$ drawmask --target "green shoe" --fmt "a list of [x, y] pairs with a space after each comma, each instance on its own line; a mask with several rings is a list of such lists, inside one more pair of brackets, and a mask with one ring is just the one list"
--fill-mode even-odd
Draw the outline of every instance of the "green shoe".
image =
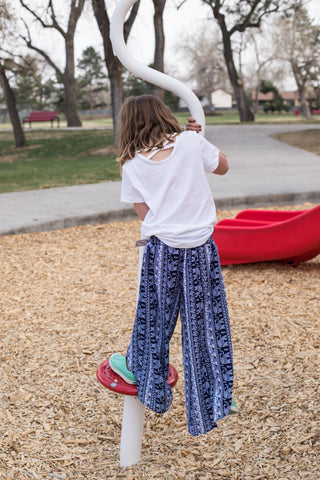
[[127, 383], [132, 385], [136, 385], [137, 383], [136, 378], [132, 372], [128, 369], [127, 364], [126, 356], [124, 356], [120, 354], [113, 354], [110, 358], [109, 360], [109, 364], [112, 370], [116, 373]]
[[231, 406], [231, 408], [229, 414], [230, 415], [234, 414], [238, 414], [240, 410], [240, 409], [232, 399]]

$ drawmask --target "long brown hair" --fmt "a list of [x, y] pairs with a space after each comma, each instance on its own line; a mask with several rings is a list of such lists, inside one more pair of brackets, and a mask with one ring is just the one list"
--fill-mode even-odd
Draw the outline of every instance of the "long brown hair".
[[164, 140], [169, 139], [173, 134], [182, 132], [183, 130], [169, 108], [158, 98], [152, 95], [143, 95], [135, 97], [128, 97], [123, 104], [119, 114], [120, 126], [120, 135], [119, 156], [117, 160], [121, 168], [127, 160], [132, 159], [137, 151], [145, 149], [150, 151], [154, 147], [162, 148]]

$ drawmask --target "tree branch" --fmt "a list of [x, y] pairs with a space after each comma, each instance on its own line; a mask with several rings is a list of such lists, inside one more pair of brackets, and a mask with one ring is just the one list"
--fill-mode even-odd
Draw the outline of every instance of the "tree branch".
[[78, 21], [82, 12], [84, 6], [85, 0], [72, 0], [70, 9], [70, 13], [68, 25], [67, 34], [69, 36], [74, 36], [75, 29]]
[[261, 24], [261, 21], [263, 17], [272, 13], [274, 13], [279, 10], [279, 5], [275, 4], [275, 6], [269, 10], [267, 9], [262, 11], [261, 13], [255, 21], [250, 21], [257, 7], [260, 2], [260, 0], [255, 0], [255, 1], [252, 5], [250, 10], [246, 16], [244, 18], [242, 22], [240, 22], [232, 27], [229, 32], [230, 36], [237, 31], [239, 32], [243, 32], [248, 28], [260, 28]]
[[66, 37], [66, 33], [58, 23], [56, 17], [54, 8], [52, 0], [49, 0], [48, 7], [51, 11], [52, 27], [53, 28], [55, 28], [65, 39]]
[[[64, 31], [57, 22], [56, 19], [55, 14], [53, 18], [51, 14], [52, 24], [47, 23], [33, 10], [23, 1], [25, 0], [19, 0], [21, 5], [41, 24], [43, 28], [47, 29], [49, 28], [53, 28], [57, 30], [64, 38], [66, 37], [66, 33]], [[52, 14], [52, 7], [49, 5], [53, 3], [51, 2], [53, 1], [49, 0], [48, 9], [50, 6], [51, 10]]]
[[127, 42], [130, 32], [134, 22], [137, 15], [140, 4], [140, 0], [138, 0], [133, 6], [131, 10], [130, 14], [128, 18], [124, 24], [124, 36], [125, 42]]
[[19, 35], [25, 42], [28, 48], [29, 48], [39, 53], [48, 63], [51, 67], [55, 70], [58, 77], [63, 77], [63, 73], [46, 52], [38, 47], [34, 46], [32, 42], [30, 31], [24, 19], [21, 20], [24, 24], [26, 28], [28, 34], [28, 38], [21, 34]]
[[184, 1], [180, 1], [182, 2], [178, 5], [177, 5], [176, 9], [177, 8], [178, 11], [187, 1], [188, 0], [182, 0]]

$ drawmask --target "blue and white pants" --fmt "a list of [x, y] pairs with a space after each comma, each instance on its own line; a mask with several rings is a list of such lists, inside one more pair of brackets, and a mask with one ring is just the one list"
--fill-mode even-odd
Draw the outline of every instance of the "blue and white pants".
[[169, 365], [169, 343], [175, 328], [179, 312], [181, 317], [183, 358], [185, 378], [185, 392], [188, 427], [190, 434], [195, 436], [203, 434], [216, 427], [216, 422], [230, 412], [233, 378], [232, 350], [229, 319], [225, 291], [217, 248], [212, 238], [199, 247], [185, 249], [169, 247], [154, 236], [148, 240], [144, 252], [138, 301], [134, 326], [127, 354], [129, 367], [137, 378], [138, 397], [145, 406], [158, 413], [165, 413], [169, 408], [173, 398], [170, 386], [166, 382]]

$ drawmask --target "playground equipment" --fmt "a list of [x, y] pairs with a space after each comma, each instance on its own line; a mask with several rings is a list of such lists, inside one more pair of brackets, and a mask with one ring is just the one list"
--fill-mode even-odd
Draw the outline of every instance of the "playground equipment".
[[[114, 52], [118, 59], [129, 71], [147, 81], [160, 87], [170, 91], [179, 96], [185, 102], [189, 109], [191, 115], [202, 127], [201, 135], [204, 135], [205, 127], [205, 116], [201, 105], [198, 99], [194, 93], [182, 83], [162, 73], [152, 69], [144, 65], [135, 58], [126, 46], [123, 34], [123, 27], [127, 13], [132, 6], [137, 0], [120, 0], [115, 10], [111, 20], [110, 31], [110, 36]], [[127, 384], [117, 375], [112, 371], [107, 360], [98, 367], [97, 375], [98, 379], [106, 388], [125, 395], [123, 414], [120, 451], [120, 466], [129, 466], [140, 461], [144, 418], [144, 406], [137, 397], [137, 388]], [[170, 365], [167, 383], [171, 386], [175, 385], [178, 379], [178, 375], [175, 369]], [[139, 281], [144, 248], [140, 246], [139, 275]]]
[[127, 14], [131, 6], [138, 0], [120, 0], [115, 10], [111, 20], [110, 31], [110, 36], [112, 43], [114, 53], [125, 67], [134, 74], [150, 83], [172, 92], [183, 100], [189, 108], [191, 115], [202, 127], [201, 135], [205, 134], [205, 117], [203, 109], [196, 95], [187, 87], [181, 82], [151, 68], [146, 66], [136, 59], [126, 46], [123, 34], [123, 25]]
[[[97, 377], [101, 384], [112, 391], [124, 395], [123, 419], [122, 424], [120, 448], [120, 466], [129, 466], [138, 462], [141, 457], [141, 449], [143, 433], [143, 428], [145, 411], [145, 407], [140, 401], [137, 396], [137, 386], [127, 384], [122, 378], [112, 371], [109, 365], [109, 360], [106, 360], [99, 365], [97, 372]], [[167, 382], [172, 388], [178, 380], [178, 373], [172, 365], [169, 365], [169, 369]]]
[[299, 211], [277, 211], [255, 210], [245, 210], [241, 212], [233, 219], [226, 219], [219, 222], [215, 227], [213, 237], [217, 245], [222, 265], [274, 261], [278, 260], [296, 266], [302, 261], [306, 261], [320, 254], [320, 205], [312, 209]]

